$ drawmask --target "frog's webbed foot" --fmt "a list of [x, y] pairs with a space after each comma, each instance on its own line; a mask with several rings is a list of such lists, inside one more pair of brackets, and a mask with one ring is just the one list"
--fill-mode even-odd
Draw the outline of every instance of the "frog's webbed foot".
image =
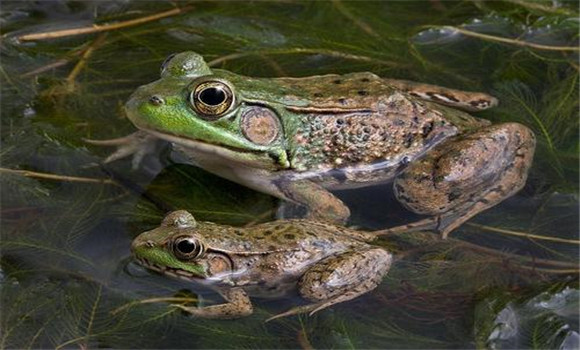
[[352, 251], [329, 257], [310, 267], [301, 278], [298, 285], [301, 296], [314, 302], [314, 303], [293, 308], [283, 313], [271, 317], [267, 321], [282, 317], [303, 313], [313, 314], [332, 305], [353, 299], [376, 288], [388, 271], [392, 262], [392, 254], [381, 248], [370, 248]]
[[432, 216], [432, 218], [423, 220], [416, 223], [388, 230], [393, 233], [398, 231], [436, 228], [444, 238], [453, 230], [478, 213], [495, 205], [519, 191], [525, 184], [535, 149], [535, 137], [527, 127], [516, 123], [506, 123], [491, 126], [458, 139], [451, 140], [436, 147], [427, 153], [425, 157], [412, 164], [394, 180], [394, 192], [400, 203], [413, 212]]
[[350, 216], [350, 210], [342, 201], [320, 185], [308, 180], [295, 180], [290, 179], [280, 181], [276, 184], [285, 197], [289, 201], [303, 205], [308, 208], [308, 219], [324, 221], [339, 225], [344, 225]]
[[99, 146], [112, 146], [117, 147], [116, 151], [107, 157], [104, 161], [105, 164], [130, 156], [132, 156], [132, 165], [133, 169], [137, 169], [145, 155], [153, 152], [156, 146], [157, 138], [143, 131], [138, 131], [126, 136], [114, 139], [102, 140], [82, 139], [87, 143]]
[[229, 319], [242, 317], [251, 315], [253, 312], [253, 307], [250, 299], [245, 291], [240, 288], [233, 288], [220, 293], [227, 303], [202, 307], [189, 307], [182, 305], [170, 305], [173, 307], [178, 308], [196, 317], [215, 319]]

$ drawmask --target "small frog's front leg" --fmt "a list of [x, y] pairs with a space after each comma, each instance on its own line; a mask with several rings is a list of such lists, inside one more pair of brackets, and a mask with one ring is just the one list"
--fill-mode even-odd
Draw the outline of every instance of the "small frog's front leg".
[[392, 262], [392, 254], [381, 248], [366, 248], [331, 256], [314, 265], [301, 277], [298, 287], [300, 296], [315, 303], [293, 308], [283, 313], [270, 317], [268, 321], [278, 318], [307, 312], [311, 315], [316, 312], [335, 304], [353, 299], [374, 289], [378, 286], [389, 270]]
[[394, 180], [394, 191], [398, 199], [405, 207], [414, 212], [434, 216], [419, 222], [387, 230], [394, 233], [418, 229], [430, 229], [434, 228], [440, 232], [444, 238], [454, 229], [478, 213], [495, 205], [519, 191], [525, 184], [535, 149], [535, 136], [526, 126], [515, 123], [506, 123], [491, 126], [463, 137], [450, 140], [436, 147], [427, 153], [425, 157], [415, 162]]
[[253, 307], [250, 299], [245, 291], [240, 288], [233, 288], [220, 292], [220, 293], [227, 303], [202, 307], [189, 307], [181, 305], [172, 305], [172, 306], [183, 310], [194, 316], [202, 318], [221, 319], [229, 319], [242, 317], [251, 315], [253, 312]]
[[309, 219], [324, 221], [334, 224], [340, 225], [344, 225], [350, 216], [350, 210], [343, 202], [322, 186], [312, 181], [306, 179], [302, 180], [286, 179], [276, 181], [276, 185], [284, 198], [290, 201], [307, 207]]

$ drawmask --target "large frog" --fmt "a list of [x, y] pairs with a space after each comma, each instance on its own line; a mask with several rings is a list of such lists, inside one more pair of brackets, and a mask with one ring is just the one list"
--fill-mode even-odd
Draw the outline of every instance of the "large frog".
[[238, 228], [205, 222], [196, 222], [192, 215], [186, 211], [181, 210], [167, 214], [160, 227], [139, 235], [132, 243], [132, 251], [136, 259], [147, 268], [171, 276], [208, 285], [222, 295], [226, 303], [202, 307], [176, 306], [195, 316], [207, 318], [232, 318], [250, 315], [253, 309], [249, 296], [276, 297], [297, 289], [300, 295], [313, 303], [294, 308], [272, 318], [307, 312], [311, 314], [334, 304], [353, 299], [376, 288], [388, 271], [392, 261], [392, 255], [382, 248], [368, 244], [376, 235], [318, 222], [297, 219], [276, 221], [245, 228]]
[[476, 118], [461, 110], [478, 111], [497, 105], [497, 99], [483, 93], [465, 92], [398, 80], [383, 79], [371, 73], [335, 74], [300, 78], [255, 78], [243, 76], [224, 70], [210, 69], [201, 56], [190, 51], [168, 57], [161, 67], [161, 79], [137, 89], [125, 105], [127, 116], [141, 131], [124, 138], [98, 142], [102, 144], [119, 146], [119, 150], [106, 160], [111, 161], [134, 153], [137, 162], [154, 139], [167, 140], [190, 158], [191, 162], [211, 172], [254, 189], [308, 207], [309, 217], [343, 224], [350, 215], [348, 207], [328, 190], [351, 188], [392, 181], [397, 200], [414, 213], [428, 215], [426, 219], [392, 230], [435, 229], [444, 236], [471, 217], [516, 193], [525, 183], [535, 148], [535, 137], [527, 127], [516, 123], [491, 125], [488, 121]]

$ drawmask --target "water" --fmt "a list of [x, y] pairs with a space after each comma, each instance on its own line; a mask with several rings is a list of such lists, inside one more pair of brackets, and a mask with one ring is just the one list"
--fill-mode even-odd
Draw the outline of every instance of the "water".
[[[391, 2], [178, 3], [180, 8], [192, 7], [181, 14], [110, 32], [22, 42], [15, 39], [24, 34], [123, 21], [173, 10], [175, 3], [131, 1], [83, 2], [47, 1], [38, 2], [2, 1], [1, 13], [2, 33], [2, 132], [2, 237], [1, 242], [2, 348], [75, 348], [82, 347], [151, 348], [472, 348], [477, 346], [567, 348], [577, 345], [578, 323], [578, 167], [577, 10], [574, 5], [545, 3]], [[369, 71], [385, 76], [492, 93], [500, 99], [500, 107], [478, 115], [496, 122], [516, 121], [533, 128], [539, 143], [528, 184], [518, 195], [481, 214], [452, 234], [453, 239], [443, 242], [430, 232], [383, 239], [380, 243], [400, 256], [384, 282], [372, 293], [313, 315], [287, 318], [267, 323], [262, 321], [301, 302], [297, 295], [282, 299], [255, 299], [256, 311], [250, 318], [228, 321], [193, 319], [168, 307], [166, 303], [134, 303], [144, 299], [179, 295], [197, 298], [200, 306], [222, 301], [218, 295], [202, 287], [147, 273], [130, 261], [129, 245], [134, 236], [157, 225], [167, 210], [185, 207], [199, 219], [235, 225], [271, 219], [278, 201], [179, 162], [179, 156], [162, 146], [135, 171], [128, 160], [98, 166], [111, 150], [87, 145], [82, 138], [104, 139], [127, 135], [135, 130], [119, 109], [133, 89], [158, 78], [160, 64], [170, 53], [194, 49], [218, 67], [253, 76], [292, 76]], [[390, 185], [338, 192], [353, 212], [352, 224], [363, 229], [378, 229], [418, 219], [395, 202]], [[512, 41], [519, 38], [529, 43], [561, 48], [523, 46]], [[530, 307], [535, 303], [559, 304], [557, 308]], [[509, 313], [510, 337], [501, 325]], [[103, 183], [102, 179], [114, 179], [117, 184]]]

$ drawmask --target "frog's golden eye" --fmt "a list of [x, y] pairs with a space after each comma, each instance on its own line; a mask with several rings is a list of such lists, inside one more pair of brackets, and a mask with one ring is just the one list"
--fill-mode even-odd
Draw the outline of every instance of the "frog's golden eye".
[[234, 103], [234, 95], [230, 87], [223, 82], [219, 81], [205, 81], [196, 86], [190, 94], [190, 102], [193, 108], [201, 115], [210, 119], [214, 119], [226, 113]]
[[199, 257], [204, 253], [204, 249], [203, 245], [199, 241], [192, 237], [188, 236], [182, 236], [177, 238], [173, 241], [172, 248], [174, 253], [177, 258], [181, 260], [190, 260], [195, 259]]

